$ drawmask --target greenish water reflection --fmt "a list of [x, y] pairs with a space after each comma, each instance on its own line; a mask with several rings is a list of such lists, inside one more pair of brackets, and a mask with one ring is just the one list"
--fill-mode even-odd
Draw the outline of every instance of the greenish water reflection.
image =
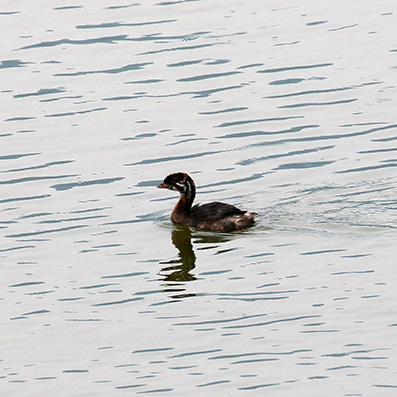
[[178, 258], [169, 261], [159, 262], [168, 266], [161, 268], [160, 274], [163, 278], [164, 281], [180, 281], [184, 282], [189, 281], [196, 280], [196, 277], [191, 272], [195, 267], [196, 257], [193, 248], [192, 241], [192, 231], [187, 227], [180, 227], [172, 229], [171, 241], [178, 250]]
[[163, 267], [159, 273], [163, 281], [170, 282], [182, 282], [193, 281], [197, 279], [193, 271], [196, 266], [196, 257], [193, 244], [202, 244], [206, 245], [197, 249], [210, 249], [217, 248], [217, 244], [232, 240], [233, 235], [196, 231], [192, 231], [189, 227], [183, 226], [174, 226], [171, 233], [171, 241], [178, 251], [178, 258], [167, 261], [160, 262], [160, 264], [168, 266]]

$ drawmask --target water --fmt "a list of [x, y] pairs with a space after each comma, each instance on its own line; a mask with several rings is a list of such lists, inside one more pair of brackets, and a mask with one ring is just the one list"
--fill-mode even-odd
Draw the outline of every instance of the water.
[[[395, 112], [397, 49], [393, 38], [396, 34], [396, 5], [391, 1], [334, 2], [331, 10], [325, 1], [285, 1], [258, 2], [170, 1], [69, 4], [62, 2], [3, 2], [0, 13], [3, 36], [1, 51], [0, 213], [1, 315], [0, 383], [3, 396], [128, 395], [257, 395], [265, 392], [273, 396], [391, 396], [396, 394], [395, 294], [397, 126]], [[174, 227], [167, 218], [177, 199], [173, 193], [154, 188], [169, 172], [188, 171], [198, 186], [198, 202], [220, 200], [260, 213], [256, 227], [238, 234], [216, 234]]]

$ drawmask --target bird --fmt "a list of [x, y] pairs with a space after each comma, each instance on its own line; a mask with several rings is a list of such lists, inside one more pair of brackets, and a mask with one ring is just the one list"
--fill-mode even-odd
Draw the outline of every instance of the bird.
[[180, 198], [173, 210], [171, 214], [171, 221], [175, 224], [188, 226], [203, 230], [228, 233], [246, 228], [254, 225], [257, 213], [241, 210], [233, 205], [220, 202], [214, 202], [192, 206], [196, 193], [196, 189], [194, 181], [187, 173], [179, 172], [167, 175], [162, 183], [157, 186], [157, 188], [173, 190], [180, 193]]

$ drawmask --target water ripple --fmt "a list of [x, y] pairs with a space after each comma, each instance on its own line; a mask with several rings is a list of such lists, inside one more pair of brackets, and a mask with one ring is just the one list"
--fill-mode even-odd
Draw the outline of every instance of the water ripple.
[[0, 203], [21, 202], [22, 201], [35, 200], [39, 199], [48, 198], [52, 196], [49, 194], [45, 194], [43, 195], [27, 196], [21, 197], [17, 197], [5, 199], [0, 199]]
[[[251, 124], [266, 122], [280, 121], [284, 121], [294, 119], [301, 119], [304, 117], [302, 116], [290, 116], [288, 117], [266, 118], [247, 120], [239, 120], [231, 122], [224, 122], [218, 125], [214, 126], [215, 128], [219, 128], [235, 126]], [[206, 113], [209, 114], [223, 113], [226, 111], [225, 110], [212, 113]], [[244, 109], [246, 108], [241, 108]], [[230, 136], [225, 136], [228, 137]]]
[[237, 74], [241, 73], [237, 71], [229, 71], [231, 72], [214, 73], [210, 74], [200, 75], [190, 77], [186, 77], [178, 79], [177, 78], [177, 82], [188, 82], [205, 80], [214, 78], [225, 77], [236, 74]]
[[81, 71], [77, 72], [63, 73], [54, 74], [54, 76], [64, 77], [73, 76], [82, 76], [96, 74], [116, 74], [123, 73], [135, 70], [140, 70], [149, 65], [154, 64], [151, 62], [146, 62], [144, 63], [140, 63], [130, 64], [115, 68], [98, 70]]
[[86, 45], [102, 43], [109, 44], [113, 44], [126, 39], [129, 36], [125, 35], [114, 36], [102, 37], [86, 39], [79, 40], [63, 39], [52, 41], [46, 41], [38, 43], [33, 44], [19, 48], [18, 50], [24, 50], [36, 48], [50, 47], [54, 47], [67, 44], [72, 45]]
[[222, 139], [227, 138], [243, 138], [255, 136], [261, 136], [276, 135], [292, 133], [300, 132], [300, 131], [308, 129], [317, 128], [320, 126], [318, 125], [302, 125], [304, 126], [299, 126], [291, 127], [287, 129], [283, 130], [271, 131], [265, 131], [261, 130], [244, 132], [231, 133], [219, 136], [216, 137]]
[[108, 28], [129, 27], [143, 26], [154, 25], [163, 24], [177, 22], [177, 20], [175, 19], [166, 19], [168, 20], [149, 21], [137, 22], [133, 23], [111, 22], [102, 23], [96, 24], [76, 25], [76, 29], [99, 29]]
[[66, 174], [64, 175], [47, 176], [33, 177], [26, 177], [15, 179], [8, 180], [4, 181], [0, 181], [0, 185], [7, 185], [23, 183], [28, 182], [42, 181], [45, 180], [62, 179], [67, 178], [79, 176], [76, 174]]
[[370, 166], [360, 167], [348, 169], [343, 170], [335, 171], [335, 173], [345, 174], [346, 173], [350, 173], [361, 172], [377, 170], [377, 169], [392, 168], [397, 167], [397, 160], [389, 160], [392, 162], [389, 164], [381, 164]]
[[34, 236], [46, 234], [56, 233], [78, 229], [88, 227], [88, 225], [73, 225], [75, 226], [62, 227], [64, 228], [47, 229], [39, 231], [18, 233], [6, 235], [5, 237], [10, 238], [21, 238]]
[[24, 98], [34, 96], [39, 96], [44, 95], [61, 93], [66, 91], [66, 88], [64, 87], [58, 87], [60, 88], [56, 88], [40, 89], [35, 92], [20, 94], [16, 94], [12, 96], [15, 98]]
[[[42, 169], [54, 166], [63, 165], [75, 162], [74, 160], [60, 160], [62, 161], [57, 161], [49, 162], [44, 164], [32, 166], [17, 168], [6, 170], [0, 171], [1, 173], [14, 172], [18, 172], [32, 170]], [[77, 175], [73, 175], [71, 176], [75, 176]]]
[[80, 182], [68, 183], [53, 185], [50, 187], [58, 191], [63, 191], [72, 189], [76, 187], [83, 187], [95, 185], [99, 185], [108, 184], [126, 179], [123, 177], [116, 177], [112, 178], [107, 178], [101, 179], [91, 180]]
[[357, 101], [357, 97], [353, 99], [340, 100], [334, 101], [322, 102], [302, 103], [294, 104], [282, 105], [278, 107], [280, 108], [300, 108], [314, 106], [327, 106], [345, 104]]
[[222, 152], [220, 151], [209, 151], [207, 152], [198, 153], [194, 153], [187, 155], [174, 156], [166, 157], [160, 157], [149, 159], [142, 160], [137, 162], [125, 164], [125, 166], [132, 166], [137, 165], [152, 164], [165, 162], [190, 159], [207, 156], [217, 154]]
[[333, 66], [335, 64], [331, 63], [321, 63], [319, 64], [303, 65], [299, 65], [286, 67], [276, 68], [272, 68], [260, 70], [257, 71], [257, 73], [277, 73], [289, 71], [303, 70], [310, 69], [320, 68]]
[[310, 149], [306, 149], [293, 151], [284, 153], [280, 153], [276, 154], [253, 158], [241, 160], [241, 161], [235, 164], [245, 166], [261, 161], [264, 161], [274, 159], [282, 158], [286, 157], [303, 155], [320, 151], [333, 149], [336, 146], [324, 146], [322, 147], [317, 147]]
[[307, 316], [301, 316], [286, 318], [281, 319], [262, 322], [253, 323], [249, 324], [235, 325], [225, 326], [221, 328], [225, 329], [238, 329], [252, 327], [265, 326], [286, 322], [291, 322], [298, 321], [315, 318], [320, 318], [323, 316], [319, 315], [309, 315]]
[[391, 125], [373, 128], [365, 130], [354, 132], [341, 134], [325, 135], [321, 135], [305, 137], [287, 138], [274, 141], [259, 142], [246, 146], [249, 147], [256, 147], [272, 145], [277, 144], [284, 144], [290, 142], [307, 142], [312, 141], [331, 140], [344, 138], [348, 138], [367, 135], [372, 134], [377, 132], [396, 128], [397, 124], [391, 124]]

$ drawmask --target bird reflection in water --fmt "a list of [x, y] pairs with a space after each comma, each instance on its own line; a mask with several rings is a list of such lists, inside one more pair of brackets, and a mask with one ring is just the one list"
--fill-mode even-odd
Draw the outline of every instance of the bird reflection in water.
[[197, 279], [193, 272], [192, 272], [196, 265], [196, 256], [193, 247], [192, 238], [195, 238], [194, 243], [202, 244], [212, 244], [201, 249], [217, 248], [213, 244], [228, 241], [231, 237], [225, 235], [201, 232], [192, 232], [190, 228], [186, 226], [173, 226], [171, 237], [172, 242], [179, 252], [177, 259], [160, 262], [161, 265], [167, 265], [160, 270], [159, 274], [161, 278], [167, 285], [166, 292], [179, 293], [171, 297], [176, 298], [181, 298], [196, 295], [193, 293], [187, 293], [184, 287], [186, 282], [193, 281]]
[[173, 230], [171, 239], [173, 244], [179, 251], [178, 259], [162, 262], [159, 263], [169, 265], [169, 266], [162, 268], [160, 274], [164, 276], [164, 281], [183, 281], [181, 282], [191, 281], [197, 279], [194, 275], [190, 273], [195, 267], [196, 258], [191, 240], [192, 236], [191, 230], [187, 227], [178, 227]]

